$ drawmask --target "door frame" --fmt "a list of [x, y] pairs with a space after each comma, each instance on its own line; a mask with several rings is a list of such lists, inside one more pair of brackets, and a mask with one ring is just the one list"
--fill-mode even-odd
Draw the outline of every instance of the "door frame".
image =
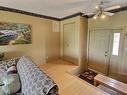
[[[106, 73], [105, 73], [108, 77], [109, 73], [109, 67], [110, 69], [109, 65], [110, 67], [110, 62], [111, 48], [111, 38], [112, 30], [116, 30], [114, 29], [118, 30], [122, 30], [122, 35], [125, 35], [125, 32], [127, 29], [125, 26], [121, 26], [123, 27], [118, 27], [110, 29], [101, 28], [89, 29], [88, 28], [87, 39], [87, 62], [86, 60], [87, 65], [87, 69], [90, 70], [91, 70], [97, 73], [101, 73], [99, 72], [89, 68], [88, 66], [89, 62], [89, 52], [90, 38], [90, 31], [103, 30], [110, 30], [109, 44], [109, 58], [107, 62], [108, 62], [107, 67]], [[122, 45], [123, 46], [124, 46], [124, 42], [125, 36], [123, 36]], [[121, 52], [122, 50], [122, 52], [123, 54], [123, 48], [122, 48]], [[122, 57], [124, 55], [122, 54]]]
[[111, 30], [113, 29], [92, 29], [88, 31], [87, 40], [87, 68], [90, 70], [95, 71], [93, 72], [104, 74], [100, 72], [99, 72], [88, 67], [89, 61], [89, 53], [90, 39], [90, 33], [91, 31], [104, 30], [109, 30], [109, 38], [108, 51], [108, 53], [109, 51], [107, 60], [106, 64], [106, 68], [105, 75], [108, 75], [109, 65], [110, 59], [110, 55], [109, 57], [110, 53], [110, 42]]
[[[65, 37], [64, 26], [68, 24], [76, 24], [73, 20], [72, 22], [64, 23], [63, 26], [63, 51], [62, 49], [63, 55], [62, 54], [63, 58], [63, 59], [72, 63], [76, 63], [75, 62], [76, 59], [69, 56], [67, 56], [64, 54], [64, 50], [65, 42], [64, 44]], [[74, 31], [74, 34], [75, 34], [76, 31]], [[74, 46], [73, 48], [75, 48]], [[74, 35], [74, 36], [75, 36], [76, 35]], [[74, 40], [75, 40], [75, 39], [74, 38]]]
[[[78, 15], [77, 17], [71, 18], [60, 22], [60, 58], [65, 60], [64, 57], [64, 50], [63, 52], [64, 48], [63, 50], [64, 44], [63, 40], [64, 42], [64, 29], [63, 28], [65, 27], [62, 27], [66, 24], [73, 23], [75, 23], [75, 31], [79, 33], [80, 33], [80, 26], [79, 22], [80, 24], [80, 19]], [[72, 59], [70, 61], [71, 62], [75, 64], [75, 65], [79, 65], [79, 61], [78, 63], [79, 59], [79, 57], [74, 59], [73, 61], [72, 58], [65, 57], [67, 58], [67, 60], [68, 62], [69, 60], [68, 59]], [[78, 43], [78, 45], [79, 46], [79, 36], [81, 35], [77, 34], [79, 35], [75, 35], [78, 36], [78, 39], [76, 40]], [[78, 48], [78, 52], [79, 51], [79, 47]]]
[[[118, 29], [111, 29], [113, 30], [110, 34], [110, 58], [108, 67], [108, 76], [110, 76], [110, 67], [111, 69], [110, 65], [113, 63], [110, 62], [111, 60], [112, 52], [113, 44], [112, 46], [113, 39], [112, 36], [113, 38], [113, 33], [120, 33], [120, 42], [118, 43], [120, 43], [119, 47], [120, 51], [121, 63], [122, 61], [124, 50], [124, 43], [125, 35], [124, 37], [125, 33], [125, 29], [121, 28]], [[114, 32], [114, 30], [121, 30], [121, 32]], [[115, 56], [115, 55], [114, 54], [114, 56]], [[118, 69], [119, 71], [119, 68]]]

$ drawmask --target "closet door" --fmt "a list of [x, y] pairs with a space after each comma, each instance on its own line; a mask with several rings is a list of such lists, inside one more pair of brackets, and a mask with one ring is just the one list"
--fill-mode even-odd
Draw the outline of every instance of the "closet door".
[[89, 42], [89, 59], [88, 68], [104, 74], [107, 74], [108, 67], [109, 55], [109, 42], [110, 34], [110, 30], [92, 30], [94, 31], [90, 31]]
[[75, 39], [76, 41], [75, 37], [76, 37], [75, 22], [70, 22], [72, 23], [65, 23], [63, 26], [63, 55], [64, 59], [68, 61], [73, 62], [75, 61], [76, 53], [76, 44]]

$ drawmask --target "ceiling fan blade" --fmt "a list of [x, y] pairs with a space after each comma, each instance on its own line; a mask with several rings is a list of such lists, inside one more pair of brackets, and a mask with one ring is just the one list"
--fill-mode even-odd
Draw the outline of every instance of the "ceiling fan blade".
[[106, 15], [109, 16], [113, 16], [114, 14], [115, 13], [107, 12], [102, 12]]
[[118, 9], [122, 6], [119, 5], [114, 6], [110, 7], [109, 7], [103, 10], [107, 11], [114, 10], [114, 9]]

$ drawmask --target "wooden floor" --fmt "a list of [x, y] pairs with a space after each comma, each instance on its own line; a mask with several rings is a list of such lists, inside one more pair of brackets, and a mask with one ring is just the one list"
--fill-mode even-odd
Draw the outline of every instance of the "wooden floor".
[[56, 60], [58, 61], [54, 61], [49, 63], [39, 65], [40, 69], [47, 73], [51, 78], [55, 81], [59, 88], [59, 94], [62, 95], [110, 95], [106, 93], [99, 89], [84, 81], [73, 75], [72, 75], [69, 73], [67, 72], [72, 72], [70, 71], [74, 69], [78, 67], [76, 66], [71, 63], [64, 61], [60, 60]]

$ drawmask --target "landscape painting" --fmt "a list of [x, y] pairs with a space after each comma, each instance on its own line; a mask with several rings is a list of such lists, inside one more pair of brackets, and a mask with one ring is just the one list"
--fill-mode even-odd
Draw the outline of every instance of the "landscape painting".
[[28, 24], [13, 23], [0, 22], [0, 45], [8, 45], [23, 44], [30, 44], [31, 42], [31, 26]]

